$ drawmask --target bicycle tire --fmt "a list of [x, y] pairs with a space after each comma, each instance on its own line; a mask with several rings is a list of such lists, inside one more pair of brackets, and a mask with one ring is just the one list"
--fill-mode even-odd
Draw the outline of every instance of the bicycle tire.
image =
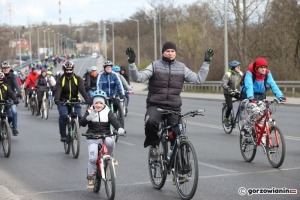
[[11, 150], [11, 139], [12, 133], [11, 129], [7, 120], [5, 120], [1, 122], [2, 124], [2, 129], [1, 133], [2, 137], [1, 140], [3, 151], [4, 157], [8, 158], [10, 156]]
[[[196, 192], [198, 183], [198, 177], [199, 173], [198, 168], [198, 161], [195, 149], [194, 147], [190, 141], [185, 139], [186, 140], [181, 140], [179, 148], [180, 148], [175, 158], [175, 162], [174, 167], [175, 165], [174, 174], [177, 191], [181, 198], [185, 200], [192, 199]], [[179, 159], [181, 159], [182, 166], [179, 165]], [[179, 155], [180, 152], [180, 157]]]
[[[242, 134], [243, 131], [246, 131], [243, 129], [241, 130], [240, 139], [240, 149], [243, 159], [248, 162], [251, 162], [255, 157], [257, 149], [256, 139], [252, 138], [255, 140], [253, 141], [249, 141], [249, 138], [245, 138]], [[254, 129], [252, 129], [252, 135], [255, 135]]]
[[165, 161], [167, 158], [167, 153], [166, 151], [167, 147], [167, 143], [162, 141], [161, 140], [158, 147], [158, 151], [160, 155], [160, 157], [159, 161], [153, 161], [150, 156], [150, 149], [149, 147], [148, 160], [148, 166], [150, 178], [152, 184], [155, 189], [160, 190], [164, 185], [166, 181], [167, 175], [167, 170], [166, 166]]
[[233, 129], [233, 121], [232, 123], [233, 117], [233, 110], [231, 110], [231, 115], [230, 113], [231, 117], [230, 118], [231, 122], [230, 120], [230, 125], [227, 127], [224, 122], [224, 120], [226, 117], [226, 113], [227, 105], [224, 105], [222, 109], [222, 125], [225, 132], [225, 133], [230, 134], [231, 134], [231, 133]]
[[[124, 113], [123, 106], [120, 106], [120, 104], [116, 113], [117, 118], [121, 124], [123, 128], [124, 126]], [[117, 144], [118, 139], [118, 135], [116, 135], [115, 137], [115, 141]]]
[[100, 191], [101, 183], [101, 175], [99, 171], [101, 169], [97, 169], [96, 178], [95, 176], [94, 185], [93, 192], [98, 193]]
[[[283, 163], [285, 158], [285, 153], [286, 149], [284, 137], [279, 127], [275, 125], [272, 125], [270, 128], [270, 138], [267, 138], [266, 144], [266, 148], [268, 160], [271, 165], [275, 168], [279, 168]], [[270, 139], [272, 142], [272, 148], [270, 145]], [[278, 158], [278, 160], [276, 155], [277, 155], [281, 156]], [[276, 142], [278, 141], [279, 143]]]
[[49, 100], [45, 99], [42, 106], [43, 106], [43, 109], [42, 116], [47, 120], [49, 116], [49, 114], [48, 101]]
[[[63, 142], [65, 153], [65, 154], [69, 154], [70, 152], [71, 147], [70, 149], [70, 147], [71, 145], [69, 140], [67, 139], [68, 140]], [[71, 130], [71, 126], [69, 122], [67, 125], [67, 134], [68, 138], [70, 138], [69, 135], [69, 131]]]
[[35, 107], [36, 103], [35, 100], [32, 99], [30, 102], [30, 107], [32, 116], [33, 115], [35, 115], [36, 110], [35, 112], [36, 106]]
[[114, 167], [112, 161], [112, 159], [109, 159], [105, 161], [104, 172], [105, 170], [105, 178], [106, 178], [104, 182], [105, 186], [106, 193], [109, 200], [113, 200], [115, 196], [116, 185], [115, 178], [115, 174]]
[[71, 124], [72, 129], [73, 133], [72, 138], [70, 138], [70, 140], [72, 151], [73, 158], [77, 159], [79, 157], [80, 151], [80, 137], [81, 139], [79, 132], [79, 124], [78, 119], [76, 119], [72, 121]]

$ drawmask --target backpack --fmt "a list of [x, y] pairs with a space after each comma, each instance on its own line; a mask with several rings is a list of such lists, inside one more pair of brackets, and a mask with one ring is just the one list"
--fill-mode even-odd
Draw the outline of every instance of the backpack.
[[[243, 87], [244, 85], [244, 81], [246, 73], [244, 73], [240, 82], [240, 86]], [[267, 79], [267, 72], [264, 80], [264, 85], [267, 92], [267, 87], [266, 83]], [[253, 84], [256, 78], [255, 72], [254, 74], [252, 71], [252, 76]]]

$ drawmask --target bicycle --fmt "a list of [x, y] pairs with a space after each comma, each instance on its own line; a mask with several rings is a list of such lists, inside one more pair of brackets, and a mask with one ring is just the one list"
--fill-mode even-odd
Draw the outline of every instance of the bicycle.
[[[175, 183], [178, 193], [182, 199], [191, 199], [194, 195], [196, 191], [198, 183], [198, 162], [196, 152], [194, 147], [186, 135], [186, 122], [183, 120], [188, 117], [194, 117], [198, 115], [204, 116], [203, 115], [204, 110], [200, 110], [190, 111], [182, 115], [181, 112], [169, 110], [161, 109], [157, 109], [162, 112], [162, 118], [160, 123], [159, 134], [160, 141], [158, 147], [158, 160], [153, 160], [150, 155], [151, 153], [151, 148], [149, 148], [148, 161], [148, 166], [150, 178], [152, 184], [155, 189], [161, 189], [164, 185], [168, 174], [173, 173], [174, 178], [173, 180]], [[166, 118], [167, 115], [178, 115], [180, 118], [178, 124], [168, 126]], [[169, 151], [169, 144], [172, 137], [175, 137], [175, 141], [173, 149]], [[179, 131], [178, 135], [174, 136], [172, 129], [179, 126]]]
[[[117, 111], [114, 111], [114, 109], [113, 102], [108, 100], [110, 100], [110, 99], [108, 96], [107, 98], [110, 109], [113, 114], [115, 114], [116, 118], [118, 119], [122, 126], [123, 128], [124, 126], [124, 99], [121, 99], [117, 96], [116, 98], [118, 101], [119, 102]], [[116, 132], [118, 131], [114, 129], [112, 125], [110, 125], [110, 127], [111, 133]], [[115, 143], [117, 143], [118, 139], [118, 134], [115, 134]]]
[[69, 154], [70, 153], [70, 149], [72, 149], [72, 154], [73, 158], [77, 159], [79, 155], [80, 151], [80, 144], [79, 125], [79, 121], [77, 113], [75, 111], [75, 106], [79, 104], [84, 104], [83, 102], [79, 101], [76, 99], [70, 101], [62, 102], [60, 102], [60, 103], [67, 106], [68, 108], [68, 113], [67, 130], [66, 141], [63, 142], [65, 153], [65, 154]]
[[9, 106], [13, 105], [13, 103], [12, 101], [0, 100], [0, 108], [1, 106], [0, 113], [0, 139], [2, 146], [4, 157], [8, 158], [10, 156], [11, 150], [11, 141], [12, 131], [7, 118], [5, 110], [6, 107]]
[[[226, 117], [226, 111], [228, 107], [227, 106], [226, 102], [221, 105], [223, 105], [222, 110], [222, 125], [225, 132], [225, 133], [230, 134], [236, 126], [237, 123], [238, 125], [239, 131], [240, 131], [244, 123], [244, 121], [248, 115], [247, 114], [246, 110], [242, 107], [244, 107], [242, 102], [240, 99], [236, 99], [232, 101], [233, 105], [235, 102], [239, 102], [239, 104], [236, 113], [233, 107], [229, 116], [230, 123], [229, 121], [229, 126], [226, 125], [224, 121]], [[239, 98], [240, 96], [240, 91], [239, 93], [236, 89], [234, 94], [238, 94]]]
[[30, 89], [32, 90], [32, 93], [29, 104], [30, 106], [31, 113], [32, 115], [36, 115], [38, 114], [37, 111], [38, 113], [37, 96], [36, 89], [34, 88]]
[[54, 104], [54, 99], [53, 92], [49, 87], [48, 92], [48, 106], [51, 110], [52, 109]]
[[[101, 184], [101, 180], [104, 182], [105, 186], [106, 193], [109, 200], [113, 200], [115, 198], [116, 188], [116, 174], [113, 159], [113, 157], [107, 154], [107, 148], [105, 140], [106, 137], [112, 137], [116, 135], [115, 133], [109, 134], [110, 135], [102, 134], [87, 134], [83, 133], [82, 136], [86, 136], [89, 139], [101, 139], [102, 141], [102, 145], [101, 142], [98, 146], [98, 157], [96, 163], [96, 167], [97, 167], [95, 176], [93, 192], [98, 193], [100, 189]], [[118, 136], [126, 136], [122, 134]]]
[[[254, 159], [257, 151], [257, 146], [262, 146], [264, 152], [267, 156], [269, 163], [275, 168], [279, 168], [283, 164], [285, 157], [285, 142], [284, 137], [281, 130], [276, 124], [275, 120], [270, 117], [276, 110], [271, 110], [270, 105], [275, 103], [280, 104], [282, 103], [279, 100], [275, 99], [271, 101], [264, 100], [259, 103], [264, 103], [266, 108], [263, 115], [257, 119], [254, 123], [254, 127], [253, 127], [249, 137], [243, 136], [242, 132], [246, 133], [244, 129], [241, 130], [240, 139], [240, 148], [242, 156], [246, 162], [250, 162]], [[263, 137], [265, 137], [265, 141], [261, 141]], [[278, 154], [279, 158], [276, 158]]]
[[42, 99], [41, 112], [40, 110], [41, 114], [41, 118], [43, 118], [48, 119], [49, 113], [49, 108], [48, 106], [49, 102], [47, 98], [47, 91], [44, 91], [43, 97]]

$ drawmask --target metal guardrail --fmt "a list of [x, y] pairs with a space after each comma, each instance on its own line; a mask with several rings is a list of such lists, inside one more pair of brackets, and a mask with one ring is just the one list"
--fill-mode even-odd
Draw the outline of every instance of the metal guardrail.
[[[186, 84], [184, 84], [184, 91], [192, 91], [205, 90], [212, 91], [218, 93], [219, 93], [223, 92], [223, 88], [221, 86], [221, 81], [205, 81], [202, 85]], [[292, 95], [293, 96], [300, 95], [300, 81], [276, 81], [276, 82], [278, 86], [284, 93], [288, 93]]]

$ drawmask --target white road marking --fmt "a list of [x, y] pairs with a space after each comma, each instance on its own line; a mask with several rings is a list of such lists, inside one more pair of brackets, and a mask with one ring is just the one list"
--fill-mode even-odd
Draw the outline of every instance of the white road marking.
[[233, 173], [238, 173], [238, 171], [233, 170], [225, 168], [210, 164], [201, 162], [198, 162], [199, 164], [205, 166], [215, 169], [223, 171], [225, 171]]

